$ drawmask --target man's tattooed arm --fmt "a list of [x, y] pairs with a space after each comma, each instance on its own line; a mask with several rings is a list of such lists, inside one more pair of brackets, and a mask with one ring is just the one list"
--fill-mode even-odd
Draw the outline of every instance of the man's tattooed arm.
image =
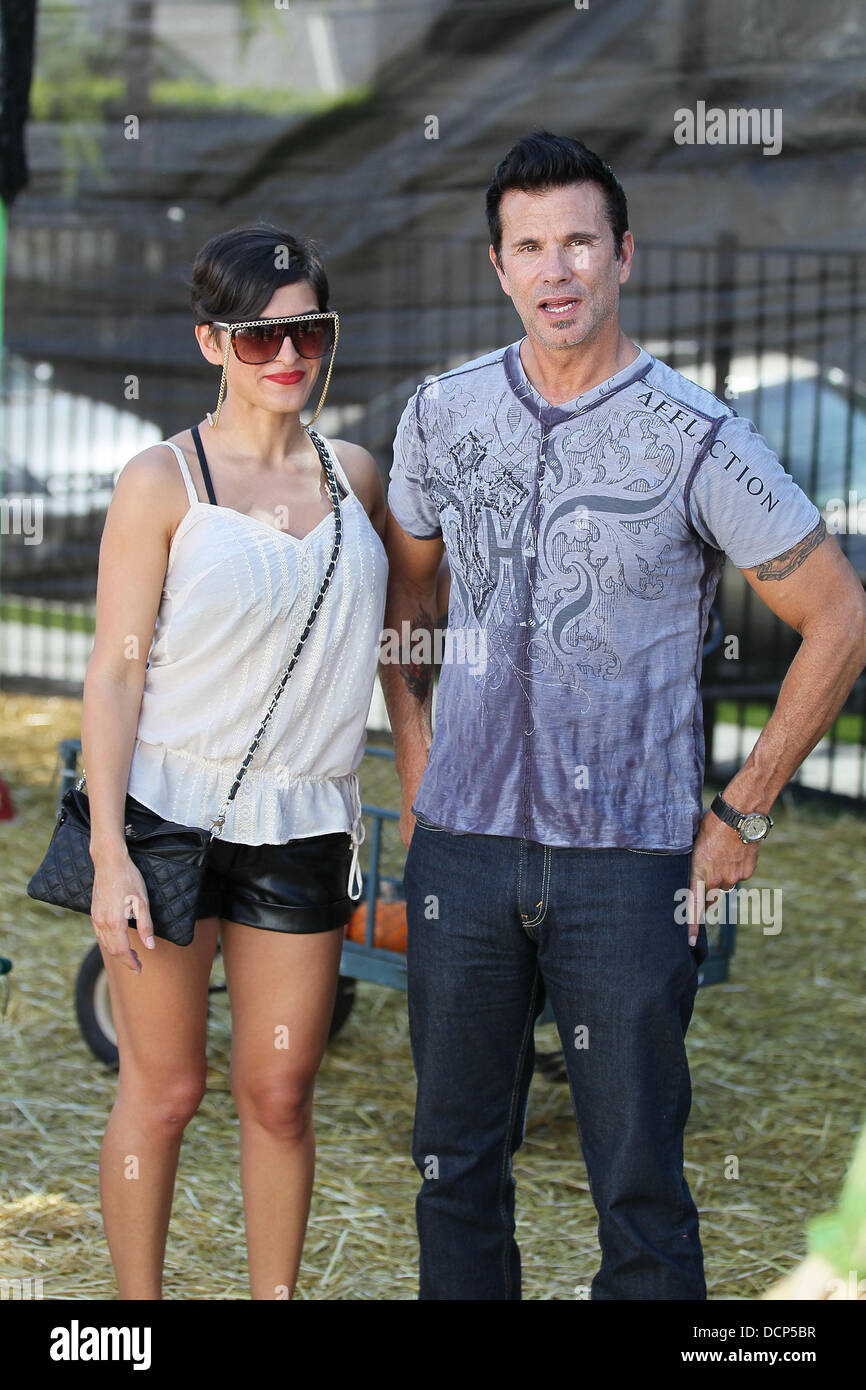
[[822, 520], [797, 545], [767, 563], [741, 572], [767, 608], [803, 638], [784, 677], [771, 716], [744, 764], [722, 794], [730, 804], [767, 812], [803, 761], [835, 721], [866, 662], [866, 596], [857, 573]]
[[782, 554], [760, 565], [756, 571], [756, 579], [764, 581], [785, 579], [797, 569], [805, 560], [824, 540], [827, 533], [823, 517], [811, 532], [794, 546]]
[[434, 637], [437, 608], [437, 576], [445, 550], [443, 537], [416, 538], [405, 532], [389, 510], [385, 530], [385, 547], [389, 562], [388, 585], [384, 615], [383, 642], [380, 650], [379, 669], [394, 744], [395, 768], [401, 783], [400, 833], [403, 844], [408, 847], [414, 830], [414, 814], [411, 809], [429, 759], [433, 739], [432, 714], [434, 687]]
[[[401, 662], [399, 668], [401, 676], [409, 691], [422, 705], [426, 703], [431, 693], [433, 681], [434, 617], [420, 604], [410, 626], [409, 663]], [[410, 659], [416, 655], [420, 655], [420, 660]], [[425, 640], [423, 633], [429, 634]]]

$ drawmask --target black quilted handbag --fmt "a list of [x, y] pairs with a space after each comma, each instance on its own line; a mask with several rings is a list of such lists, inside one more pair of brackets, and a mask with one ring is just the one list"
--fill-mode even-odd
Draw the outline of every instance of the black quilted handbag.
[[[127, 798], [125, 833], [128, 851], [145, 883], [155, 934], [178, 945], [189, 945], [193, 939], [196, 907], [211, 836], [203, 829], [190, 828], [163, 820], [151, 813], [146, 821]], [[27, 892], [33, 898], [90, 914], [95, 872], [89, 850], [90, 820], [88, 797], [79, 784], [65, 792], [46, 856], [27, 886]]]
[[[211, 840], [221, 832], [227, 808], [235, 795], [303, 647], [334, 573], [342, 542], [342, 521], [339, 492], [330, 457], [316, 432], [308, 430], [325, 469], [334, 512], [335, 534], [331, 556], [321, 585], [306, 624], [255, 737], [237, 773], [222, 810], [208, 829], [188, 827], [161, 820], [153, 811], [145, 816], [127, 794], [124, 830], [128, 853], [143, 877], [155, 934], [180, 946], [193, 942], [196, 908]], [[64, 794], [46, 855], [26, 887], [31, 898], [90, 914], [95, 870], [89, 851], [90, 829], [89, 799], [83, 791], [85, 778], [83, 774], [78, 783]]]

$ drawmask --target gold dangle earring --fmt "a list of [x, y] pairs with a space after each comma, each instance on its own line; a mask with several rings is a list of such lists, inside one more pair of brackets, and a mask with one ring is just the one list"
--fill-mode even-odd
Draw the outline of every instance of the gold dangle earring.
[[339, 317], [335, 314], [334, 319], [335, 333], [329, 365], [324, 385], [316, 411], [310, 421], [303, 425], [303, 428], [309, 429], [317, 418], [323, 406], [326, 394], [331, 377], [339, 334]]
[[226, 341], [219, 392], [215, 415], [208, 411], [206, 417], [211, 428], [216, 427], [227, 384], [227, 370], [229, 357], [231, 350], [231, 330], [225, 329]]

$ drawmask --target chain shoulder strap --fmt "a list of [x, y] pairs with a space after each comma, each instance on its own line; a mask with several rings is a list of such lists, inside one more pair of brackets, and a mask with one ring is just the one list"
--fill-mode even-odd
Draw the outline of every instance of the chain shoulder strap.
[[[274, 710], [298, 660], [332, 579], [342, 546], [343, 529], [339, 490], [332, 462], [324, 442], [317, 432], [307, 426], [307, 431], [318, 453], [326, 475], [334, 514], [334, 539], [330, 558], [321, 584], [306, 623], [289, 662], [281, 677], [268, 708], [246, 755], [236, 773], [234, 782], [226, 798], [223, 809], [211, 822], [211, 838], [221, 833], [228, 807], [235, 797]], [[80, 790], [85, 784], [85, 769], [75, 788]]]

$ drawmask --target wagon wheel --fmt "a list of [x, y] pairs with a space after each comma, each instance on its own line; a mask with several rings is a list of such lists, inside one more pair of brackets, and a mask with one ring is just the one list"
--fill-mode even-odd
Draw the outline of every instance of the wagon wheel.
[[99, 945], [95, 943], [85, 956], [79, 969], [75, 987], [75, 1008], [80, 1028], [84, 1039], [98, 1059], [117, 1069], [119, 1062], [116, 1033], [113, 1023], [107, 977]]
[[335, 1037], [345, 1024], [354, 1005], [356, 980], [353, 978], [340, 975], [338, 978], [335, 1005], [329, 1032], [329, 1040]]
[[0, 956], [0, 1018], [5, 1014], [8, 1003], [10, 991], [8, 976], [13, 967], [13, 963], [11, 959]]

